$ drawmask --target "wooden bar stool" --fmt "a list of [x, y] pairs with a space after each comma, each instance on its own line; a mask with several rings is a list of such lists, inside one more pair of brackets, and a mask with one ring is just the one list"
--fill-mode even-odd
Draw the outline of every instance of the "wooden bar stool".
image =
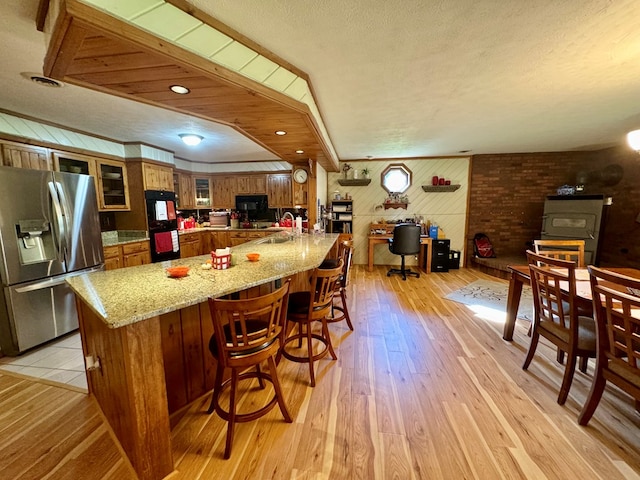
[[[349, 314], [348, 309], [346, 295], [346, 289], [348, 285], [350, 265], [351, 265], [353, 250], [353, 241], [343, 241], [339, 247], [339, 254], [338, 259], [325, 262], [319, 267], [323, 269], [326, 268], [335, 267], [341, 258], [343, 262], [343, 269], [339, 280], [336, 284], [336, 290], [334, 293], [334, 303], [332, 307], [332, 311], [331, 316], [327, 318], [327, 323], [336, 323], [345, 320], [350, 330], [354, 330]], [[336, 299], [340, 299], [340, 305], [335, 304]], [[336, 316], [336, 311], [340, 312]]]
[[[331, 342], [327, 321], [327, 317], [331, 312], [336, 285], [340, 278], [343, 268], [343, 263], [341, 258], [337, 266], [331, 269], [315, 268], [311, 279], [309, 291], [295, 292], [290, 295], [288, 307], [287, 322], [292, 322], [298, 325], [297, 333], [293, 334], [286, 339], [279, 354], [292, 361], [309, 364], [310, 380], [311, 386], [315, 386], [314, 362], [324, 357], [329, 353], [335, 361], [337, 358]], [[306, 338], [306, 355], [296, 355], [287, 350], [287, 346], [298, 339], [298, 348], [302, 348], [302, 340]], [[313, 323], [318, 321], [321, 323], [321, 333], [312, 333]], [[319, 352], [314, 354], [313, 344], [316, 339], [316, 344], [320, 343], [323, 347]]]
[[[286, 422], [291, 423], [292, 419], [287, 409], [277, 375], [275, 358], [282, 345], [288, 302], [289, 280], [281, 288], [272, 293], [260, 297], [238, 300], [208, 299], [214, 328], [214, 332], [209, 343], [209, 348], [217, 363], [213, 394], [208, 413], [215, 411], [220, 417], [228, 422], [224, 459], [230, 458], [235, 424], [254, 420], [268, 413], [277, 403]], [[273, 383], [274, 395], [265, 405], [250, 413], [236, 413], [237, 389], [239, 381], [256, 377], [261, 388], [265, 388], [264, 380]], [[220, 396], [223, 390], [229, 388], [229, 409], [225, 410], [220, 404]], [[231, 378], [223, 382], [224, 368], [231, 368]], [[266, 360], [269, 374], [260, 370], [260, 363]], [[255, 371], [249, 369], [255, 366]]]

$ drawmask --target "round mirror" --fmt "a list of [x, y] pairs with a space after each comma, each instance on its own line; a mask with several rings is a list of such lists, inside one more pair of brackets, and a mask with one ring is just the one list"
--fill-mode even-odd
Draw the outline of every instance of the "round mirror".
[[381, 186], [389, 193], [404, 193], [411, 185], [412, 172], [403, 164], [391, 164], [381, 173]]

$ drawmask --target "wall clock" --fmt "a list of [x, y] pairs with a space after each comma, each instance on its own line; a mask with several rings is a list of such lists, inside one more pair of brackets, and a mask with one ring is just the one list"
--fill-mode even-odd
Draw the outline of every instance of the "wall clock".
[[298, 183], [302, 184], [306, 182], [308, 177], [308, 174], [306, 170], [302, 169], [296, 169], [293, 173], [293, 179]]

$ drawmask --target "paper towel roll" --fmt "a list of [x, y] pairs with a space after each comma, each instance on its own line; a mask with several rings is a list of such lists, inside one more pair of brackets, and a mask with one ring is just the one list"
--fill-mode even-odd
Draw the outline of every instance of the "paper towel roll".
[[298, 234], [302, 234], [302, 219], [299, 215], [295, 220], [296, 233]]

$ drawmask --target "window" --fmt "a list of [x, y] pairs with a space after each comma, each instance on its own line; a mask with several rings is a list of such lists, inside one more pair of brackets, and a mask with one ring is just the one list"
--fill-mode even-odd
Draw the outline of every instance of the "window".
[[404, 193], [411, 185], [412, 172], [403, 164], [391, 164], [381, 173], [381, 186], [389, 193]]

